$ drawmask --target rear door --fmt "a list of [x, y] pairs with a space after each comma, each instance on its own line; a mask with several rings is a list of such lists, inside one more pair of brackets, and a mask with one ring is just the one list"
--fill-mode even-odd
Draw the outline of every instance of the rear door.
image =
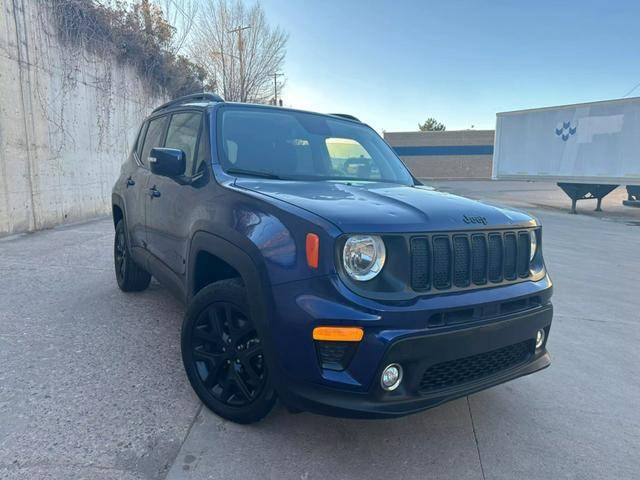
[[150, 172], [142, 162], [141, 157], [146, 134], [149, 125], [146, 121], [142, 126], [136, 141], [135, 147], [132, 153], [133, 161], [128, 162], [128, 170], [122, 179], [125, 204], [125, 220], [127, 227], [130, 245], [135, 256], [137, 249], [143, 248], [146, 240], [145, 229], [145, 211], [147, 184]]
[[168, 126], [164, 147], [183, 150], [186, 158], [186, 168], [183, 177], [171, 178], [150, 174], [149, 189], [155, 193], [148, 198], [147, 221], [148, 249], [152, 255], [177, 276], [183, 276], [186, 270], [186, 259], [189, 236], [189, 218], [192, 211], [199, 206], [196, 195], [199, 186], [191, 182], [198, 160], [198, 143], [203, 122], [202, 111], [180, 111], [172, 114]]
[[168, 116], [162, 116], [149, 120], [147, 128], [145, 138], [139, 159], [141, 166], [141, 170], [145, 170], [145, 177], [144, 182], [139, 188], [142, 212], [141, 218], [139, 219], [140, 225], [136, 220], [136, 227], [140, 232], [136, 234], [142, 247], [148, 249], [148, 238], [147, 223], [149, 199], [150, 195], [149, 188], [149, 182], [152, 176], [149, 167], [149, 157], [151, 149], [162, 145], [164, 140], [168, 120]]

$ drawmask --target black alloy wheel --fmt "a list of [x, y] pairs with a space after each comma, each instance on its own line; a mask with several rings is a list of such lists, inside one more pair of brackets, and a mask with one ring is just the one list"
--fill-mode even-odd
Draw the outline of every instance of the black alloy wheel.
[[201, 313], [192, 330], [192, 353], [199, 378], [203, 385], [218, 400], [230, 406], [241, 407], [249, 404], [260, 395], [266, 384], [266, 371], [261, 344], [254, 327], [240, 307], [228, 302], [217, 302], [210, 305]]
[[230, 279], [216, 282], [205, 287], [197, 293], [189, 305], [182, 330], [182, 355], [186, 373], [195, 392], [206, 406], [219, 416], [238, 423], [250, 423], [260, 420], [269, 413], [275, 403], [276, 395], [269, 378], [263, 345], [255, 325], [251, 318], [244, 285], [240, 279]]
[[127, 253], [126, 240], [123, 229], [117, 229], [114, 244], [114, 252], [115, 268], [117, 279], [119, 283], [126, 277]]

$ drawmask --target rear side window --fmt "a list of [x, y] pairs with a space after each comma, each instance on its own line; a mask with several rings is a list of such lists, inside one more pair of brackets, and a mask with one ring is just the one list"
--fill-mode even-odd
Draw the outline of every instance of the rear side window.
[[150, 121], [148, 125], [141, 157], [140, 155], [140, 160], [143, 165], [147, 165], [150, 152], [152, 148], [160, 147], [161, 145], [165, 128], [167, 117], [160, 117]]
[[186, 158], [186, 168], [185, 173], [189, 176], [192, 172], [196, 150], [197, 142], [201, 124], [202, 116], [199, 112], [187, 112], [174, 114], [171, 119], [164, 147], [178, 149], [184, 151]]

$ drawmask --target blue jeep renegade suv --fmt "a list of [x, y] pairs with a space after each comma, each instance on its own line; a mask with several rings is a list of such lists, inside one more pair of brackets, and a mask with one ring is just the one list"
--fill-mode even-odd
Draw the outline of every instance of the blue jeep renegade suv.
[[552, 285], [543, 261], [540, 223], [529, 215], [436, 191], [420, 184], [375, 131], [349, 115], [324, 115], [277, 107], [227, 103], [215, 94], [195, 94], [159, 106], [144, 122], [113, 191], [115, 273], [122, 291], [145, 290], [152, 275], [187, 304], [181, 339], [183, 362], [190, 384], [206, 406], [222, 417], [241, 423], [255, 422], [269, 413], [277, 397], [292, 410], [307, 410], [330, 415], [360, 417], [394, 417], [413, 413], [542, 369], [551, 363], [546, 345], [552, 318]]

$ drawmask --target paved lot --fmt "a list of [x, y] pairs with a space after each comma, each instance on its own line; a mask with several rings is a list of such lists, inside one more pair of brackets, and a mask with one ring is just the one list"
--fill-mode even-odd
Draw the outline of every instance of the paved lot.
[[414, 416], [388, 421], [359, 421], [327, 418], [304, 413], [293, 416], [280, 407], [259, 425], [239, 426], [225, 422], [201, 408], [182, 371], [179, 354], [179, 329], [184, 308], [156, 283], [140, 294], [123, 294], [116, 288], [111, 265], [112, 226], [108, 219], [33, 234], [0, 239], [0, 478], [198, 479], [239, 478], [311, 479], [316, 478], [446, 478], [459, 479], [568, 478], [638, 478], [640, 474], [640, 377], [637, 373], [640, 337], [640, 304], [637, 279], [640, 272], [640, 211], [619, 207], [622, 191], [605, 201], [603, 214], [590, 212], [595, 202], [581, 204], [582, 215], [567, 215], [568, 202], [552, 184], [469, 182], [439, 182], [439, 188], [530, 210], [544, 221], [544, 251], [556, 286], [556, 314], [549, 343], [554, 364], [547, 370]]

